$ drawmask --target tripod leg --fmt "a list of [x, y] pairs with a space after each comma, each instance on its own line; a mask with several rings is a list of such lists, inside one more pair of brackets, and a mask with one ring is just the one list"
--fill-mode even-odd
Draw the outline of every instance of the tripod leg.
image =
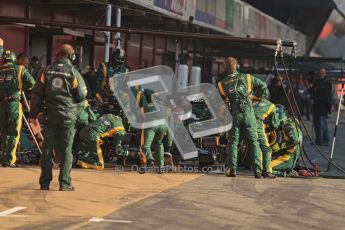
[[342, 86], [340, 98], [338, 109], [336, 121], [334, 132], [332, 144], [331, 154], [330, 157], [327, 169], [327, 173], [328, 172], [330, 168], [331, 162], [333, 158], [335, 143], [336, 139], [337, 131], [339, 120], [340, 113], [342, 100], [343, 98], [344, 88], [344, 84], [342, 84]]
[[23, 114], [23, 117], [24, 121], [27, 126], [34, 141], [41, 155], [42, 155], [42, 151], [33, 132], [27, 119]]

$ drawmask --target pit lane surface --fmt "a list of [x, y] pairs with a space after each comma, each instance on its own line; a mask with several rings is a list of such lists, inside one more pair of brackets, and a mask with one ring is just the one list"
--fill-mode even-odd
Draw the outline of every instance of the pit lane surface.
[[[342, 180], [322, 179], [305, 179], [279, 178], [275, 180], [258, 180], [253, 178], [249, 172], [244, 172], [236, 178], [227, 178], [222, 175], [211, 175], [172, 173], [161, 175], [149, 173], [142, 175], [133, 172], [127, 173], [118, 173], [108, 170], [101, 172], [77, 170], [73, 171], [74, 183], [77, 189], [75, 192], [59, 192], [57, 182], [53, 183], [53, 191], [38, 191], [37, 179], [39, 175], [39, 168], [10, 169], [0, 168], [1, 181], [0, 192], [0, 224], [2, 229], [149, 229], [288, 229], [344, 229], [345, 223], [344, 215], [345, 209], [345, 184]], [[6, 216], [1, 216], [1, 212], [15, 207], [27, 207]]]
[[[54, 182], [51, 187], [53, 191], [39, 191], [38, 179], [40, 171], [38, 167], [28, 166], [24, 168], [11, 169], [0, 167], [0, 229], [160, 229], [281, 229], [345, 229], [345, 185], [344, 180], [330, 179], [306, 179], [278, 178], [274, 180], [255, 180], [248, 172], [244, 172], [236, 178], [227, 178], [222, 175], [208, 175], [185, 173], [169, 173], [162, 175], [148, 173], [141, 175], [135, 172], [120, 172], [109, 169], [104, 171], [84, 170], [72, 170], [72, 176], [76, 191], [72, 192], [58, 192], [57, 170], [54, 170]], [[341, 117], [333, 162], [345, 169], [345, 126], [343, 113]], [[304, 136], [305, 148], [313, 162], [319, 164], [320, 174], [332, 176], [345, 176], [333, 167], [326, 173], [327, 163], [310, 144], [309, 140]], [[329, 121], [330, 134], [333, 134], [335, 118], [334, 113]], [[322, 146], [321, 150], [329, 156], [330, 146], [326, 147]], [[307, 128], [312, 131], [311, 122], [306, 121]]]
[[[77, 191], [71, 192], [62, 192], [58, 191], [58, 170], [54, 170], [54, 182], [52, 183], [50, 191], [43, 191], [39, 190], [38, 180], [40, 172], [39, 167], [27, 166], [24, 168], [4, 168], [0, 167], [0, 229], [53, 229], [70, 227], [82, 229], [85, 224], [89, 224], [89, 219], [96, 217], [104, 216], [117, 210], [167, 189], [201, 176], [197, 174], [185, 174], [177, 176], [174, 174], [161, 175], [149, 173], [141, 175], [135, 172], [117, 172], [109, 169], [104, 171], [84, 170], [72, 170], [72, 179]], [[18, 207], [24, 208], [9, 214], [6, 213]]]
[[219, 229], [336, 229], [345, 229], [344, 213], [345, 201], [344, 197], [345, 185], [342, 180], [279, 178], [275, 180], [258, 180], [248, 176], [240, 176], [234, 179], [221, 176], [204, 176], [144, 200], [106, 216], [104, 220], [130, 220], [132, 223], [92, 222], [83, 229], [140, 229], [144, 230], [155, 229], [196, 229], [200, 230]]

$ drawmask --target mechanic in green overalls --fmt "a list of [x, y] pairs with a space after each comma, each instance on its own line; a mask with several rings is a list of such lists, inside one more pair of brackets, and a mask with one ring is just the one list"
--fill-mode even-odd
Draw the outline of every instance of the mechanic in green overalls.
[[266, 124], [267, 120], [270, 120], [270, 124], [274, 123], [277, 128], [279, 125], [279, 120], [277, 115], [275, 112], [276, 106], [272, 103], [266, 99], [259, 100], [253, 100], [253, 107], [256, 119], [257, 125], [258, 142], [262, 153], [262, 174], [264, 178], [276, 178], [272, 173], [272, 169], [270, 165], [271, 159], [272, 150], [269, 143], [268, 137], [265, 131], [266, 129]]
[[287, 117], [283, 105], [277, 105], [277, 112], [279, 117], [280, 123], [279, 129], [282, 133], [282, 142], [273, 144], [272, 147], [273, 151], [271, 165], [272, 169], [272, 173], [278, 176], [285, 176], [296, 175], [295, 169], [297, 162], [301, 155], [302, 141], [303, 141], [302, 132], [298, 126], [298, 122], [292, 119]]
[[82, 129], [79, 135], [80, 140], [84, 143], [85, 148], [82, 152], [78, 158], [77, 165], [83, 168], [102, 170], [104, 169], [104, 163], [102, 149], [103, 139], [106, 138], [113, 137], [114, 141], [115, 148], [116, 154], [121, 155], [123, 151], [121, 144], [125, 134], [125, 130], [123, 126], [122, 119], [118, 116], [111, 114], [105, 114], [87, 126]]
[[16, 152], [20, 138], [20, 135], [22, 124], [23, 109], [20, 101], [23, 89], [29, 90], [34, 86], [35, 82], [33, 78], [23, 65], [16, 65], [16, 56], [14, 52], [7, 50], [2, 55], [3, 64], [0, 68], [0, 131], [2, 139], [1, 148], [3, 155], [2, 167], [17, 167], [16, 162]]
[[235, 177], [237, 173], [238, 146], [240, 133], [249, 143], [250, 154], [253, 160], [253, 165], [255, 178], [262, 178], [261, 153], [259, 146], [257, 135], [257, 127], [256, 120], [252, 104], [252, 95], [255, 94], [258, 98], [268, 97], [268, 92], [267, 85], [262, 81], [249, 74], [242, 74], [237, 72], [238, 67], [238, 63], [236, 59], [232, 57], [228, 57], [226, 60], [226, 64], [228, 72], [228, 76], [221, 80], [218, 84], [218, 89], [221, 95], [229, 102], [231, 107], [230, 111], [233, 118], [233, 128], [229, 131], [227, 148], [228, 158], [228, 166], [226, 170], [226, 176]]
[[[158, 160], [157, 164], [158, 168], [158, 173], [162, 173], [163, 172], [164, 162], [164, 150], [163, 139], [168, 130], [166, 125], [158, 125], [158, 126], [147, 128], [144, 130], [143, 141], [141, 145], [142, 150], [145, 155], [147, 159], [147, 166], [151, 167], [152, 166], [154, 165], [154, 158], [152, 154], [151, 146], [154, 145], [155, 147], [155, 153], [157, 156]], [[152, 96], [155, 92], [152, 90], [145, 89], [145, 94], [147, 102], [147, 104], [142, 108], [144, 108], [144, 112], [147, 113], [157, 111], [156, 104], [153, 103]]]

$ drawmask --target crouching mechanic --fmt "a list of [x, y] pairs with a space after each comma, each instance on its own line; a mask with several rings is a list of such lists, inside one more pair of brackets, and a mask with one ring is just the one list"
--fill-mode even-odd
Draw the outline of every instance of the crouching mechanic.
[[277, 105], [277, 111], [280, 121], [280, 125], [279, 129], [282, 135], [282, 139], [281, 143], [276, 143], [272, 145], [273, 152], [272, 157], [271, 165], [273, 174], [279, 176], [287, 176], [295, 174], [294, 169], [299, 158], [301, 154], [302, 136], [302, 132], [293, 119], [287, 117], [282, 105]]
[[82, 101], [84, 102], [79, 103], [79, 105], [77, 111], [77, 118], [76, 125], [77, 129], [81, 128], [96, 120], [98, 117], [93, 111], [90, 106], [87, 100]]
[[81, 145], [81, 143], [79, 141], [79, 134], [82, 128], [95, 121], [98, 117], [98, 115], [94, 113], [89, 104], [87, 100], [82, 101], [84, 102], [79, 103], [77, 110], [76, 130], [76, 134], [77, 133], [74, 138], [73, 146], [73, 150], [77, 151], [82, 148]]
[[116, 150], [116, 154], [121, 155], [123, 154], [123, 149], [121, 143], [125, 134], [125, 130], [121, 118], [112, 114], [105, 114], [87, 126], [82, 129], [79, 135], [80, 140], [81, 140], [85, 147], [85, 149], [78, 158], [77, 165], [82, 168], [86, 168], [100, 170], [104, 170], [104, 163], [102, 151], [101, 146], [104, 143], [102, 139], [104, 138], [113, 137]]
[[4, 63], [0, 68], [0, 130], [2, 138], [2, 144], [1, 148], [3, 153], [3, 158], [2, 167], [16, 167], [16, 151], [20, 137], [20, 133], [22, 125], [22, 120], [23, 112], [21, 102], [20, 102], [23, 88], [29, 90], [34, 86], [35, 82], [33, 78], [25, 68], [24, 66], [16, 64], [16, 56], [14, 52], [6, 50], [2, 57]]
[[272, 103], [266, 99], [262, 99], [253, 102], [253, 107], [256, 119], [257, 127], [257, 132], [259, 145], [262, 153], [262, 174], [264, 178], [276, 178], [272, 173], [272, 169], [270, 165], [271, 159], [272, 150], [269, 143], [268, 137], [265, 131], [266, 127], [266, 122], [269, 118], [271, 125], [272, 123], [275, 127], [279, 127], [279, 120], [275, 112], [276, 106]]

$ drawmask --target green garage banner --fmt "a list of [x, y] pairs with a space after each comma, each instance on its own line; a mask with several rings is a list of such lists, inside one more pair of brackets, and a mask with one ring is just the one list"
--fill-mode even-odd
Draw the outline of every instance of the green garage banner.
[[234, 19], [234, 1], [232, 0], [227, 0], [226, 3], [226, 29], [230, 31], [233, 31]]

